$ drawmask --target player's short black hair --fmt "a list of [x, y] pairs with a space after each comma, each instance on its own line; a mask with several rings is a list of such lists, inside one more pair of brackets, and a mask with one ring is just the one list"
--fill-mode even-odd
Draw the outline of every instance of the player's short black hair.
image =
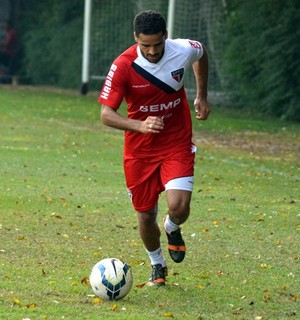
[[142, 33], [148, 35], [156, 34], [160, 32], [164, 35], [166, 32], [166, 23], [164, 18], [159, 12], [151, 10], [146, 10], [148, 11], [143, 11], [139, 13], [135, 16], [133, 26], [134, 24], [134, 30], [137, 37], [140, 33]]

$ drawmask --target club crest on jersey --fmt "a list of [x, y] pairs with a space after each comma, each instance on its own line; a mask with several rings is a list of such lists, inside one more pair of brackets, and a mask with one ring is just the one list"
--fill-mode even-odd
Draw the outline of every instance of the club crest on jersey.
[[193, 41], [189, 40], [190, 45], [193, 47], [197, 49], [201, 49], [201, 44], [197, 41]]
[[182, 68], [171, 72], [171, 74], [174, 80], [177, 80], [175, 81], [179, 82], [181, 81], [184, 74], [184, 68]]

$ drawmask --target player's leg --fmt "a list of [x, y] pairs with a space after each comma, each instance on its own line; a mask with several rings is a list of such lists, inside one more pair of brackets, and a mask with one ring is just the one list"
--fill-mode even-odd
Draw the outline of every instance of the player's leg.
[[152, 209], [145, 212], [138, 212], [138, 218], [139, 230], [140, 236], [143, 242], [151, 262], [152, 269], [148, 284], [148, 285], [153, 286], [161, 286], [165, 285], [165, 279], [167, 274], [167, 270], [166, 261], [162, 252], [160, 238], [161, 233], [157, 221], [157, 203]]
[[157, 205], [155, 205], [152, 209], [145, 212], [138, 212], [138, 223], [140, 236], [144, 244], [147, 251], [153, 251], [157, 250], [160, 246], [160, 235], [161, 235], [159, 227], [157, 221]]
[[[190, 204], [192, 192], [190, 183], [187, 181], [192, 180], [193, 177], [187, 177], [185, 178], [175, 179], [170, 181], [170, 183], [166, 185], [167, 190], [166, 192], [167, 196], [168, 212], [167, 216], [164, 219], [164, 228], [166, 232], [168, 240], [168, 250], [171, 257], [176, 263], [182, 262], [185, 256], [186, 248], [185, 243], [182, 237], [181, 232], [180, 225], [184, 223], [188, 219], [190, 211]], [[190, 190], [180, 190], [180, 188], [186, 189], [190, 188]], [[174, 189], [168, 189], [170, 188], [176, 188]]]
[[185, 222], [188, 218], [190, 213], [190, 204], [194, 181], [194, 168], [195, 150], [197, 149], [192, 146], [190, 149], [186, 149], [171, 155], [163, 163], [161, 171], [162, 180], [165, 184], [166, 195], [167, 197], [168, 213], [164, 220], [164, 226], [168, 239], [168, 248], [171, 258], [176, 262], [180, 262], [184, 259], [186, 250], [185, 244], [181, 234], [181, 230], [179, 226]]
[[161, 184], [158, 167], [159, 167], [159, 163], [150, 164], [149, 162], [142, 159], [126, 159], [124, 167], [125, 169], [126, 182], [133, 206], [137, 212], [138, 220], [139, 233], [151, 262], [152, 270], [148, 285], [153, 285], [160, 286], [165, 284], [165, 279], [167, 272], [166, 262], [161, 249], [160, 238], [161, 233], [157, 221], [157, 213], [158, 209], [157, 205], [159, 193], [164, 190], [164, 186]]

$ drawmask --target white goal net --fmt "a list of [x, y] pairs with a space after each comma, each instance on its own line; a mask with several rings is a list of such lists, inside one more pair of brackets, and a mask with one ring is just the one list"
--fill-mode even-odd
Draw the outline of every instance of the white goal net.
[[[91, 81], [90, 86], [96, 89], [100, 88], [113, 60], [123, 51], [134, 43], [133, 34], [133, 20], [135, 15], [140, 11], [150, 9], [159, 11], [165, 17], [170, 29], [170, 15], [168, 10], [170, 3], [174, 4], [174, 14], [172, 17], [172, 38], [187, 38], [199, 41], [206, 45], [209, 52], [210, 60], [209, 91], [215, 92], [220, 90], [219, 64], [218, 59], [219, 54], [222, 49], [222, 44], [216, 39], [220, 39], [221, 25], [221, 14], [224, 8], [224, 0], [175, 0], [171, 1], [167, 0], [92, 0], [91, 17], [89, 77]], [[193, 73], [191, 71], [187, 77], [185, 86], [188, 92], [194, 92], [194, 87]]]

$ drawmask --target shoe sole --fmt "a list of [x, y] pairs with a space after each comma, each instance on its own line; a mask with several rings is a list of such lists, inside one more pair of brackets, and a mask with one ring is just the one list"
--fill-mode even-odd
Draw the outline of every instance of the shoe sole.
[[149, 281], [147, 285], [150, 286], [157, 286], [155, 287], [165, 286], [165, 279], [161, 278], [160, 278], [158, 279], [157, 279], [153, 281]]

